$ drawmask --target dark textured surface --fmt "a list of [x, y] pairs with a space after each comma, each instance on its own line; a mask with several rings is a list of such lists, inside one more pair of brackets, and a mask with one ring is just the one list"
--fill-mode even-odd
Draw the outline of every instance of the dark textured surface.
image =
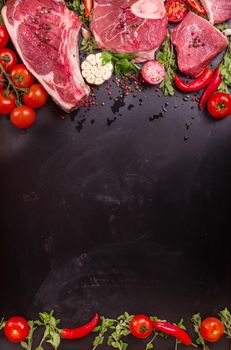
[[[212, 315], [226, 305], [231, 307], [230, 220], [231, 170], [231, 118], [215, 123], [204, 113], [198, 112], [196, 103], [183, 101], [181, 95], [166, 100], [151, 89], [135, 98], [131, 94], [121, 102], [110, 100], [103, 87], [98, 93], [99, 106], [86, 113], [79, 111], [72, 122], [69, 117], [61, 120], [62, 113], [51, 103], [38, 113], [38, 121], [34, 127], [26, 131], [17, 130], [3, 117], [0, 122], [1, 235], [0, 239], [1, 267], [0, 311], [4, 315], [21, 314], [29, 318], [35, 316], [37, 311], [55, 309], [57, 316], [70, 326], [87, 321], [95, 312], [115, 316], [126, 310], [132, 313], [142, 312], [156, 314], [173, 322], [183, 316], [187, 320], [194, 312], [201, 311], [203, 315]], [[89, 339], [75, 343], [66, 341], [60, 349], [89, 349]], [[173, 349], [174, 343], [161, 341], [157, 349]], [[17, 349], [17, 346], [9, 345], [0, 337], [0, 349]], [[141, 349], [145, 346], [131, 340], [131, 349]], [[228, 342], [221, 348], [228, 349]], [[157, 117], [161, 111], [164, 117]]]

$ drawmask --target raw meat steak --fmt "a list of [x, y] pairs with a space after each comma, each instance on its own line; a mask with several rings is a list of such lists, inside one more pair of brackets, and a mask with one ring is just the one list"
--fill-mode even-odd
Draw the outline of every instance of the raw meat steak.
[[201, 0], [201, 2], [205, 9], [208, 15], [209, 19], [212, 24], [221, 23], [227, 20], [231, 19], [231, 0]]
[[90, 89], [84, 82], [80, 72], [79, 64], [78, 43], [78, 37], [81, 26], [81, 21], [73, 12], [69, 11], [65, 4], [64, 0], [8, 0], [6, 5], [2, 10], [4, 21], [17, 51], [26, 66], [44, 87], [58, 105], [60, 105], [65, 111], [69, 112], [79, 107], [80, 103], [89, 93]]
[[95, 0], [94, 5], [93, 18], [91, 24], [91, 29], [94, 35], [96, 41], [100, 48], [112, 51], [113, 52], [122, 52], [135, 53], [144, 58], [144, 60], [153, 58], [155, 50], [157, 50], [162, 43], [167, 33], [167, 25], [168, 23], [163, 0]]
[[193, 78], [199, 76], [214, 58], [227, 47], [228, 43], [227, 38], [210, 23], [206, 20], [190, 11], [183, 20], [171, 33], [172, 41], [176, 48], [178, 56], [178, 66], [180, 71]]

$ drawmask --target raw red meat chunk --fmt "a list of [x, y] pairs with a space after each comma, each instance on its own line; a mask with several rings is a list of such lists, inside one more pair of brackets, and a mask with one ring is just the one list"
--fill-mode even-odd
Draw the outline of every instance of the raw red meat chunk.
[[176, 48], [178, 59], [178, 66], [180, 71], [193, 78], [199, 76], [215, 57], [227, 47], [228, 43], [227, 38], [210, 23], [206, 20], [190, 11], [185, 18], [171, 33], [172, 41]]
[[209, 19], [212, 24], [221, 23], [230, 19], [231, 19], [231, 0], [201, 0], [201, 2], [205, 9], [208, 15]]
[[158, 49], [166, 36], [168, 23], [163, 0], [95, 0], [94, 5], [93, 18], [91, 24], [91, 29], [100, 48], [116, 52], [121, 52], [136, 53], [140, 56], [145, 56], [146, 60], [154, 57], [154, 51]]
[[12, 40], [17, 51], [26, 66], [31, 72], [40, 82], [55, 101], [59, 105], [66, 111], [69, 112], [79, 107], [80, 102], [86, 98], [90, 91], [89, 87], [85, 83], [81, 75], [79, 64], [79, 56], [78, 39], [79, 33], [82, 23], [75, 13], [68, 10], [64, 0], [8, 0], [2, 11], [3, 18]]

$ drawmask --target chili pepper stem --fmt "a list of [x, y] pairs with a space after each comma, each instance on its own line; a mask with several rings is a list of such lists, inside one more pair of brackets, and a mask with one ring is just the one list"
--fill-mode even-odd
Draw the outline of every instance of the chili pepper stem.
[[176, 338], [175, 345], [175, 350], [179, 349], [178, 348], [178, 343]]

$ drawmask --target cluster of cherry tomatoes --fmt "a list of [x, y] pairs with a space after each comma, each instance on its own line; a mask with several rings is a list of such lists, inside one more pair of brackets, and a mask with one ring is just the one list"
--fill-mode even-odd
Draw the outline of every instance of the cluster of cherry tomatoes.
[[48, 98], [48, 94], [41, 84], [34, 82], [35, 78], [26, 67], [24, 64], [17, 64], [17, 57], [13, 50], [6, 47], [9, 40], [9, 35], [5, 26], [0, 24], [0, 114], [6, 115], [10, 115], [11, 122], [18, 128], [26, 128], [34, 124], [36, 117], [35, 109], [39, 108], [45, 105]]

